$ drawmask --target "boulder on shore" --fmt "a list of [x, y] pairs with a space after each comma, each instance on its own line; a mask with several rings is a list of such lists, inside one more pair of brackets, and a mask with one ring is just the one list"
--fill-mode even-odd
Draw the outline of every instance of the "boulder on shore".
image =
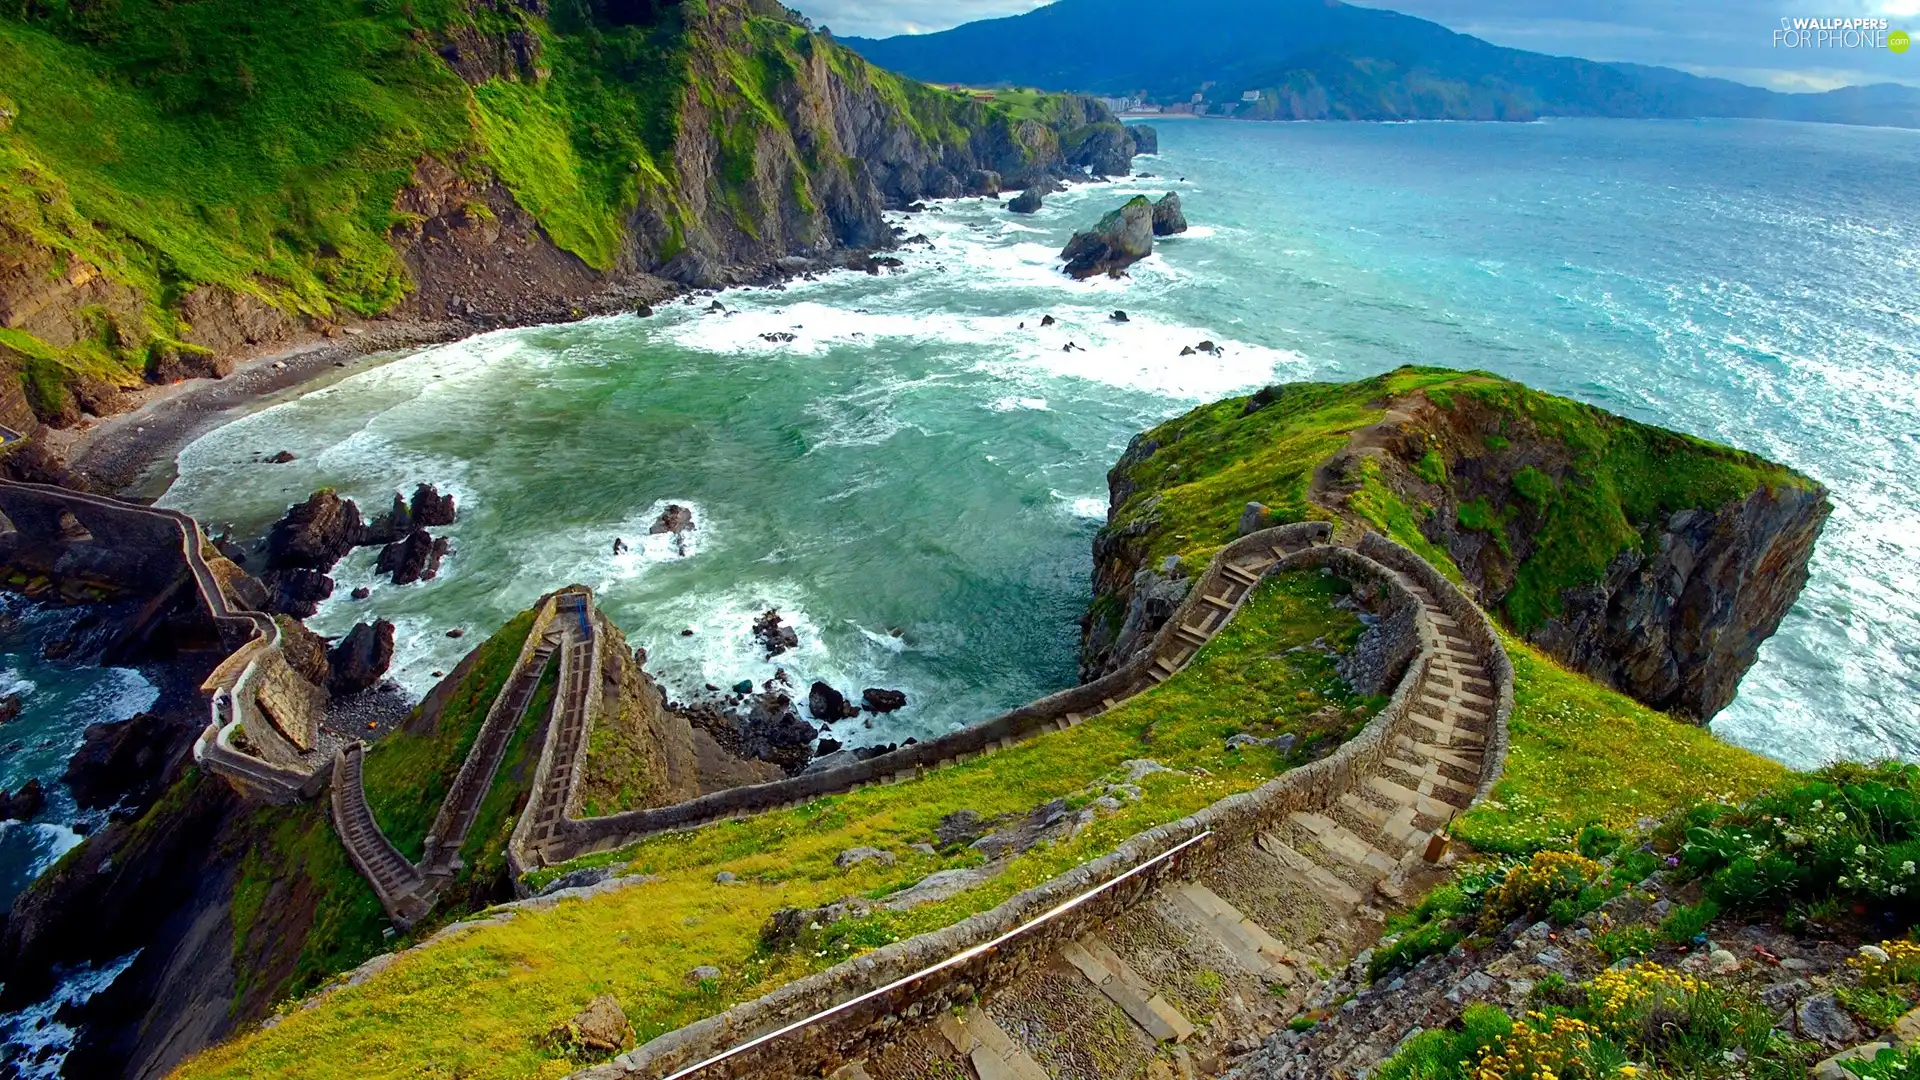
[[866, 707], [874, 713], [889, 713], [905, 706], [907, 702], [905, 693], [897, 690], [870, 687], [863, 690], [862, 699]]
[[1013, 213], [1020, 214], [1032, 214], [1038, 211], [1043, 205], [1043, 194], [1037, 186], [1031, 186], [1009, 201], [1008, 210]]
[[810, 686], [808, 700], [808, 709], [814, 719], [830, 722], [857, 716], [860, 710], [847, 700], [843, 694], [825, 682], [817, 681]]
[[997, 196], [1001, 193], [1002, 178], [1000, 173], [985, 169], [976, 169], [969, 173], [966, 182], [966, 193], [972, 196]]
[[776, 691], [751, 696], [745, 714], [734, 718], [743, 755], [777, 765], [789, 775], [798, 774], [812, 758], [819, 729], [799, 718], [788, 695]]
[[335, 696], [347, 696], [373, 687], [388, 670], [394, 653], [395, 625], [381, 618], [372, 624], [358, 623], [339, 644], [328, 652], [328, 662], [330, 670], [329, 689]]
[[1166, 236], [1187, 231], [1188, 224], [1183, 214], [1180, 200], [1177, 193], [1169, 192], [1152, 206], [1152, 231], [1155, 236]]
[[1093, 228], [1075, 234], [1059, 256], [1066, 261], [1065, 272], [1078, 280], [1103, 272], [1117, 278], [1124, 269], [1152, 252], [1154, 205], [1144, 196], [1136, 196], [1121, 207], [1104, 215]]

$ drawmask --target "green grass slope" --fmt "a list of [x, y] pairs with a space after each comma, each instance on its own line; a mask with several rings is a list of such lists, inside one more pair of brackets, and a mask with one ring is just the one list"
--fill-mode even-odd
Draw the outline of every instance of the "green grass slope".
[[[1034, 109], [941, 91], [880, 71], [801, 25], [779, 4], [695, 0], [646, 6], [567, 0], [544, 5], [496, 5], [457, 0], [117, 0], [0, 1], [0, 326], [0, 355], [29, 383], [30, 400], [43, 417], [60, 414], [61, 386], [87, 379], [132, 386], [188, 333], [178, 302], [198, 286], [219, 286], [300, 317], [329, 321], [390, 311], [414, 288], [396, 239], [413, 220], [397, 203], [422, 161], [437, 161], [480, 190], [496, 176], [555, 244], [598, 271], [660, 265], [711, 224], [699, 215], [709, 178], [677, 175], [686, 116], [701, 115], [718, 145], [719, 203], [742, 231], [757, 237], [790, 212], [817, 218], [823, 202], [816, 175], [852, 176], [850, 162], [817, 147], [782, 108], [818, 54], [846, 84], [877, 89], [887, 108], [935, 154], [986, 133], [1038, 154], [1059, 147], [1055, 136], [1022, 128]], [[17, 327], [51, 297], [96, 274], [117, 290], [75, 340], [35, 340]], [[761, 189], [769, 170], [792, 178], [777, 199]]]

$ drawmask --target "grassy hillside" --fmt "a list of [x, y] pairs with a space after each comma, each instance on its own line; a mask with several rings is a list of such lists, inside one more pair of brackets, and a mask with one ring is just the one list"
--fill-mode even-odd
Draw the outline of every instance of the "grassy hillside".
[[[795, 219], [820, 234], [827, 191], [847, 186], [851, 165], [816, 133], [796, 132], [788, 104], [803, 98], [809, 124], [831, 117], [819, 87], [800, 88], [821, 58], [836, 79], [875, 91], [933, 158], [984, 133], [1037, 154], [1058, 150], [1050, 134], [1016, 131], [1033, 111], [926, 87], [881, 71], [807, 29], [779, 4], [721, 0], [637, 5], [585, 0], [526, 6], [454, 0], [240, 0], [77, 2], [0, 1], [0, 327], [0, 358], [28, 381], [29, 399], [43, 418], [68, 413], [67, 395], [86, 380], [126, 387], [163, 370], [193, 336], [180, 301], [200, 286], [213, 286], [322, 324], [394, 310], [415, 286], [403, 255], [421, 218], [404, 199], [423, 161], [452, 172], [471, 220], [493, 216], [483, 196], [496, 178], [556, 246], [599, 273], [657, 267], [696, 241], [724, 262], [729, 246], [716, 229], [779, 243]], [[704, 172], [680, 175], [689, 160]]]
[[[1464, 530], [1485, 533], [1501, 566], [1498, 613], [1524, 634], [1558, 611], [1564, 591], [1599, 580], [1617, 555], [1646, 544], [1655, 526], [1680, 509], [1714, 509], [1760, 489], [1813, 489], [1807, 477], [1747, 453], [1640, 423], [1484, 373], [1408, 367], [1378, 377], [1345, 384], [1295, 383], [1201, 407], [1144, 434], [1141, 446], [1118, 464], [1110, 478], [1125, 495], [1106, 532], [1125, 539], [1128, 567], [1156, 565], [1172, 554], [1194, 569], [1232, 537], [1247, 502], [1264, 502], [1279, 522], [1334, 517], [1333, 508], [1314, 491], [1314, 472], [1359, 433], [1395, 415], [1396, 430], [1382, 436], [1389, 454], [1356, 459], [1352, 474], [1330, 480], [1359, 486], [1342, 497], [1345, 508], [1371, 526], [1419, 552], [1458, 580], [1459, 570], [1434, 536]], [[1434, 520], [1441, 499], [1456, 503], [1446, 531]], [[1121, 610], [1110, 605], [1103, 616], [1117, 619]], [[1394, 465], [1401, 457], [1414, 459], [1409, 469]], [[1491, 476], [1498, 490], [1485, 494]]]

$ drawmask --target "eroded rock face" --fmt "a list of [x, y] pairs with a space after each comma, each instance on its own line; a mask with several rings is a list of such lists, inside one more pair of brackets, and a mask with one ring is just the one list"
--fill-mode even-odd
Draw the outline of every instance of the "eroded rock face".
[[451, 494], [441, 495], [435, 484], [421, 483], [415, 488], [409, 507], [412, 524], [417, 526], [440, 527], [451, 525], [456, 521], [455, 497]]
[[424, 527], [415, 527], [402, 539], [388, 544], [382, 549], [376, 564], [376, 572], [391, 574], [395, 585], [403, 585], [422, 580], [430, 580], [436, 576], [440, 562], [450, 549], [446, 538], [433, 538]]
[[1155, 236], [1166, 236], [1184, 232], [1188, 227], [1177, 193], [1169, 192], [1152, 205], [1152, 231]]
[[1740, 677], [1755, 663], [1760, 644], [1775, 631], [1806, 585], [1812, 549], [1830, 511], [1824, 489], [1771, 492], [1761, 489], [1742, 500], [1713, 510], [1683, 510], [1669, 516], [1643, 552], [1627, 550], [1615, 559], [1603, 581], [1562, 592], [1562, 611], [1527, 636], [1569, 666], [1611, 685], [1652, 706], [1705, 721], [1733, 701]]
[[1154, 207], [1145, 196], [1136, 196], [1121, 207], [1104, 215], [1093, 228], [1075, 234], [1060, 254], [1066, 262], [1065, 272], [1077, 279], [1083, 279], [1102, 272], [1116, 278], [1127, 267], [1150, 254], [1152, 250]]
[[329, 689], [335, 696], [347, 696], [375, 686], [390, 667], [394, 651], [395, 625], [385, 620], [377, 620], [373, 624], [357, 623], [344, 639], [329, 652], [328, 658], [331, 674]]
[[1128, 131], [1133, 141], [1135, 154], [1157, 154], [1158, 150], [1157, 131], [1152, 126], [1143, 124], [1128, 125]]
[[300, 568], [325, 573], [359, 542], [365, 526], [358, 508], [351, 500], [343, 499], [330, 489], [315, 491], [307, 500], [290, 508], [286, 515], [272, 527], [268, 539], [268, 565], [269, 569]]
[[197, 733], [191, 723], [179, 723], [179, 718], [142, 712], [122, 722], [89, 724], [85, 730], [83, 744], [70, 760], [63, 778], [81, 808], [104, 809], [118, 804], [135, 815], [145, 809], [160, 794], [175, 768], [189, 751]]

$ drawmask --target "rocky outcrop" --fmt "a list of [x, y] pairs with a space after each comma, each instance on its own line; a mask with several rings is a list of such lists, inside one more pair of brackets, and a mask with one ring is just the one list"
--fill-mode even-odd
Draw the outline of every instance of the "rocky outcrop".
[[1189, 228], [1177, 193], [1169, 192], [1152, 205], [1152, 231], [1154, 236], [1166, 236], [1184, 232]]
[[268, 538], [268, 570], [300, 568], [325, 573], [361, 541], [365, 528], [358, 506], [329, 489], [323, 489], [313, 493], [308, 499], [290, 508], [286, 515], [271, 528]]
[[862, 690], [862, 702], [869, 711], [882, 714], [896, 711], [907, 704], [907, 698], [904, 692], [891, 689], [870, 687]]
[[1132, 139], [1135, 154], [1158, 154], [1157, 130], [1151, 126], [1143, 124], [1127, 125], [1127, 129]]
[[38, 778], [32, 778], [12, 793], [0, 792], [0, 821], [30, 821], [39, 814], [46, 802], [42, 785]]
[[810, 686], [808, 698], [808, 711], [814, 719], [827, 722], [832, 722], [857, 716], [860, 711], [841, 692], [825, 682], [816, 681]]
[[404, 585], [436, 577], [442, 559], [451, 548], [445, 537], [435, 538], [423, 527], [415, 526], [403, 538], [383, 546], [376, 563], [376, 572], [390, 575], [395, 585]]
[[819, 730], [799, 717], [791, 699], [784, 693], [770, 691], [748, 696], [740, 708], [724, 709], [709, 704], [685, 710], [689, 720], [709, 735], [723, 749], [737, 758], [763, 761], [778, 767], [787, 775], [798, 775], [812, 759]]
[[696, 525], [691, 509], [677, 504], [669, 504], [662, 512], [648, 530], [650, 534], [672, 533], [679, 534], [695, 530]]
[[755, 640], [760, 643], [766, 657], [770, 659], [799, 646], [799, 638], [794, 628], [785, 624], [778, 610], [770, 609], [755, 619], [751, 633]]
[[1066, 261], [1065, 272], [1078, 280], [1102, 273], [1117, 278], [1129, 266], [1150, 254], [1152, 250], [1154, 211], [1152, 203], [1144, 196], [1135, 196], [1121, 207], [1104, 215], [1093, 228], [1075, 234], [1059, 255]]
[[88, 724], [80, 748], [69, 761], [63, 779], [80, 807], [91, 810], [116, 807], [122, 815], [139, 816], [165, 789], [165, 785], [185, 759], [198, 732], [190, 717], [143, 712], [121, 722]]
[[1036, 186], [1031, 186], [1008, 202], [1008, 211], [1021, 215], [1037, 213], [1043, 204], [1043, 195], [1040, 188]]
[[328, 652], [328, 661], [331, 673], [327, 688], [336, 696], [346, 696], [369, 689], [377, 684], [390, 665], [394, 654], [395, 625], [385, 620], [376, 620], [373, 624], [358, 623], [339, 644]]
[[1132, 156], [1136, 153], [1132, 134], [1115, 119], [1092, 123], [1068, 133], [1063, 146], [1068, 164], [1085, 171], [1095, 177], [1127, 176], [1130, 172]]

